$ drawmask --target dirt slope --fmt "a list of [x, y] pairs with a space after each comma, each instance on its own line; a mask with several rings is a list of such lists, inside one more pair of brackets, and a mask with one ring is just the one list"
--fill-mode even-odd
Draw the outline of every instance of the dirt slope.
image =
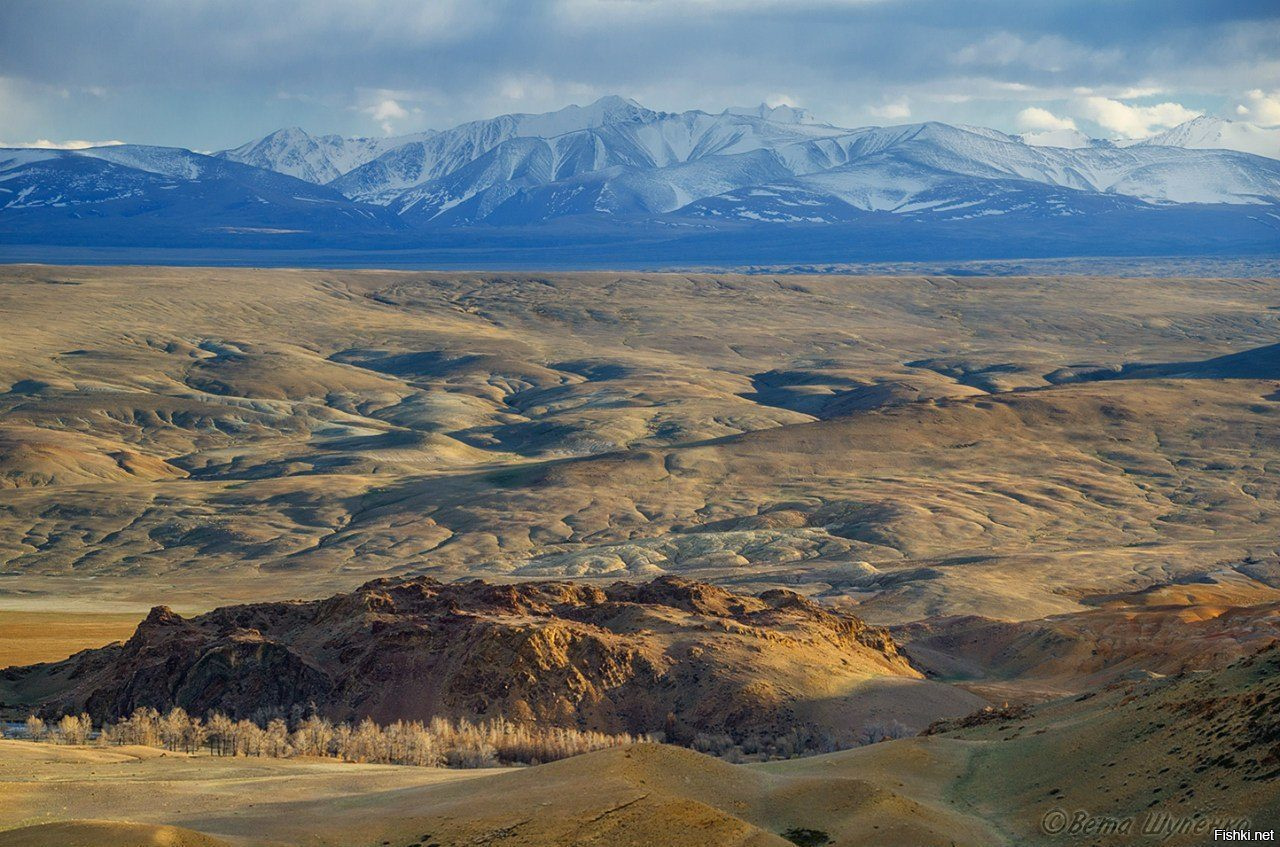
[[[800, 837], [842, 847], [1061, 844], [1066, 836], [1047, 832], [1059, 810], [1133, 822], [1131, 837], [1112, 833], [1098, 844], [1150, 843], [1140, 828], [1205, 818], [1247, 820], [1252, 828], [1270, 829], [1280, 822], [1280, 650], [1273, 647], [1219, 671], [1116, 686], [1089, 698], [1069, 698], [933, 735], [889, 742], [824, 756], [754, 765], [733, 765], [683, 749], [653, 744], [607, 750], [532, 768], [486, 773], [269, 760], [154, 757], [125, 765], [126, 754], [53, 748], [22, 742], [1, 742], [0, 773], [9, 803], [0, 813], [0, 825], [23, 825], [46, 814], [58, 818], [112, 817], [126, 821], [180, 825], [237, 844], [344, 845], [348, 847], [502, 844], [554, 847], [573, 845], [785, 845]], [[1174, 831], [1163, 844], [1202, 844], [1204, 833]], [[11, 842], [3, 832], [0, 843], [53, 844], [54, 840]]]

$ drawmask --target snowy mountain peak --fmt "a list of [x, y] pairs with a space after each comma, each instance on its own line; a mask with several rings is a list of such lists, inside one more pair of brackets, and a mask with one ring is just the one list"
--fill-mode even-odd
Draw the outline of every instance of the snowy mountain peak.
[[616, 120], [627, 120], [637, 117], [648, 117], [656, 114], [633, 99], [617, 95], [605, 95], [586, 107], [569, 106], [568, 109], [581, 108], [583, 112], [593, 116], [600, 123], [605, 123]]
[[786, 124], [816, 124], [817, 122], [806, 109], [784, 104], [776, 106], [770, 106], [763, 102], [755, 107], [732, 107], [725, 110], [723, 114], [756, 117], [775, 123]]
[[379, 236], [409, 244], [456, 227], [489, 233], [555, 224], [567, 233], [604, 224], [618, 233], [655, 232], [741, 233], [768, 224], [857, 226], [918, 240], [932, 222], [955, 238], [976, 230], [1005, 242], [1024, 237], [1035, 250], [1045, 232], [1075, 231], [1089, 246], [1112, 237], [1131, 250], [1131, 229], [1144, 227], [1156, 245], [1200, 245], [1210, 230], [1223, 251], [1242, 242], [1273, 247], [1280, 228], [1280, 132], [1211, 117], [1197, 119], [1143, 141], [1110, 143], [1070, 131], [1016, 137], [994, 129], [929, 122], [851, 130], [814, 122], [802, 109], [786, 106], [672, 113], [653, 111], [628, 98], [612, 96], [543, 114], [512, 114], [397, 138], [345, 138], [288, 127], [212, 157], [174, 148], [126, 145], [78, 150], [0, 150], [0, 232], [55, 243], [74, 227], [89, 239], [165, 239], [186, 226], [193, 243], [246, 238], [275, 243], [328, 244], [335, 238]]
[[1065, 128], [1021, 135], [1020, 138], [1023, 143], [1035, 147], [1052, 147], [1070, 149], [1078, 149], [1094, 146], [1095, 140], [1076, 129], [1070, 128]]
[[217, 152], [215, 156], [296, 177], [313, 183], [324, 184], [392, 149], [421, 138], [431, 133], [387, 138], [343, 138], [337, 135], [314, 136], [299, 127], [290, 127], [275, 131], [261, 138], [232, 149]]
[[280, 140], [308, 140], [314, 137], [309, 133], [300, 127], [295, 126], [279, 129], [269, 134], [263, 139]]
[[[311, 135], [293, 126], [218, 156], [328, 186], [353, 201], [385, 207], [392, 215], [430, 225], [531, 224], [556, 218], [606, 214], [616, 221], [631, 216], [682, 214], [722, 220], [810, 221], [866, 212], [904, 214], [945, 213], [994, 215], [1031, 208], [1056, 216], [1079, 208], [1079, 194], [1148, 205], [1183, 204], [1276, 205], [1280, 198], [1280, 161], [1239, 162], [1243, 157], [1217, 148], [1246, 149], [1280, 159], [1274, 131], [1214, 118], [1199, 118], [1144, 141], [1110, 143], [1068, 129], [1016, 137], [990, 128], [929, 122], [849, 130], [815, 122], [803, 109], [785, 105], [674, 113], [651, 110], [632, 99], [615, 95], [541, 114], [510, 114], [401, 138], [359, 139]], [[152, 170], [190, 168], [190, 162], [147, 162]]]
[[616, 95], [607, 95], [586, 106], [571, 105], [552, 112], [537, 114], [516, 114], [485, 121], [474, 122], [463, 126], [483, 126], [506, 119], [512, 121], [518, 129], [518, 135], [533, 137], [551, 138], [566, 133], [605, 126], [611, 124], [654, 120], [659, 114], [646, 108], [634, 100]]
[[1192, 149], [1225, 149], [1251, 153], [1274, 159], [1280, 159], [1280, 127], [1267, 128], [1244, 122], [1237, 122], [1214, 116], [1200, 116], [1143, 140], [1139, 144], [1150, 146], [1165, 146]]

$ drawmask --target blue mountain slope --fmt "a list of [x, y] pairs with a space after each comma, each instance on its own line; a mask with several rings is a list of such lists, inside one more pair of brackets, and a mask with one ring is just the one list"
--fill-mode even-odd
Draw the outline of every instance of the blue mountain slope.
[[402, 138], [350, 139], [286, 130], [211, 157], [179, 149], [129, 145], [76, 151], [0, 150], [0, 245], [175, 247], [218, 250], [271, 248], [412, 251], [536, 262], [541, 257], [664, 257], [669, 264], [722, 260], [731, 264], [862, 261], [879, 258], [1077, 255], [1169, 255], [1280, 254], [1280, 160], [1238, 151], [1154, 143], [1123, 145], [1095, 141], [1077, 149], [1038, 146], [994, 130], [935, 123], [847, 129], [810, 122], [797, 110], [662, 113], [617, 97], [541, 115], [508, 115]]
[[[347, 191], [358, 176], [359, 191], [420, 226], [456, 226], [483, 223], [506, 226], [546, 223], [556, 217], [589, 214], [641, 218], [674, 212], [687, 206], [695, 216], [722, 204], [712, 198], [745, 190], [754, 198], [787, 193], [803, 208], [770, 209], [768, 201], [751, 201], [742, 210], [742, 218], [760, 222], [817, 223], [849, 217], [844, 208], [911, 214], [928, 205], [953, 208], [978, 207], [965, 214], [1001, 214], [1027, 201], [1026, 194], [1041, 194], [1045, 215], [1065, 215], [1087, 207], [1079, 193], [1126, 198], [1152, 206], [1189, 203], [1268, 206], [1280, 200], [1280, 161], [1239, 152], [1141, 145], [1124, 148], [1104, 144], [1076, 150], [1036, 147], [997, 131], [932, 123], [858, 130], [773, 124], [759, 117], [693, 112], [676, 115], [646, 112], [548, 138], [529, 136], [496, 138], [519, 130], [509, 121], [469, 125], [465, 133], [449, 131], [430, 140], [459, 158], [448, 161], [437, 152], [426, 156], [433, 176], [423, 180], [424, 155], [418, 143], [387, 154], [331, 184]], [[379, 169], [404, 158], [408, 164], [389, 179]], [[1002, 203], [994, 195], [1008, 188], [1019, 194]]]
[[197, 241], [255, 243], [288, 237], [293, 241], [397, 230], [402, 226], [386, 209], [357, 204], [332, 189], [270, 171], [177, 149], [128, 145], [79, 151], [0, 150], [0, 239], [30, 243], [191, 243]]

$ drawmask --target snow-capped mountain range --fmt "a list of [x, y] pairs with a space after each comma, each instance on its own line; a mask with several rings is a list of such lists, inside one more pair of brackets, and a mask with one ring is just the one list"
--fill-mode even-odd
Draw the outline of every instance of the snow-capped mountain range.
[[[765, 226], [870, 225], [886, 216], [948, 227], [1003, 227], [1051, 234], [1078, 218], [1091, 234], [1066, 241], [1124, 239], [1125, 220], [1161, 233], [1152, 213], [1176, 220], [1190, 249], [1221, 227], [1224, 245], [1246, 230], [1249, 238], [1280, 241], [1280, 131], [1205, 116], [1136, 143], [1089, 139], [1074, 131], [1020, 137], [984, 128], [927, 123], [851, 129], [824, 124], [792, 106], [672, 113], [655, 111], [622, 97], [606, 97], [585, 107], [573, 106], [546, 114], [514, 114], [406, 136], [352, 139], [289, 128], [210, 156], [177, 149], [127, 145], [72, 151], [0, 149], [0, 243], [59, 243], [68, 239], [182, 240], [199, 244], [228, 234], [308, 237], [313, 244], [337, 238], [406, 243], [421, 234], [482, 227], [486, 233], [533, 227], [599, 227], [710, 231]], [[1197, 215], [1212, 223], [1186, 224]]]
[[[298, 129], [284, 130], [218, 156], [327, 184], [353, 200], [384, 206], [415, 221], [455, 225], [488, 221], [531, 222], [569, 215], [671, 214], [731, 192], [758, 189], [741, 211], [750, 220], [806, 221], [828, 217], [808, 202], [797, 207], [782, 199], [802, 193], [863, 211], [918, 212], [924, 209], [969, 208], [975, 182], [997, 180], [1133, 198], [1148, 203], [1267, 204], [1280, 197], [1276, 161], [1256, 161], [1231, 148], [1242, 145], [1280, 159], [1280, 132], [1213, 118], [1200, 118], [1150, 139], [1126, 145], [1080, 138], [1056, 147], [987, 129], [931, 123], [850, 129], [817, 123], [803, 111], [789, 107], [662, 113], [621, 97], [606, 97], [590, 105], [541, 115], [517, 114], [468, 123], [447, 131], [378, 140], [310, 136]], [[721, 215], [733, 215], [735, 208], [719, 203]]]

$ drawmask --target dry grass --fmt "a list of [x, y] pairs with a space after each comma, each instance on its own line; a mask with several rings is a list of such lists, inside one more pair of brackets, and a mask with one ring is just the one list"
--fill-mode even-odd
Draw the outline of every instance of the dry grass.
[[115, 821], [79, 820], [38, 825], [0, 833], [0, 845], [7, 847], [112, 847], [227, 847], [227, 842], [184, 829], [161, 825], [138, 824]]
[[[884, 278], [651, 274], [442, 274], [265, 270], [0, 267], [0, 605], [27, 610], [76, 610], [161, 603], [195, 610], [233, 602], [326, 596], [376, 577], [416, 571], [451, 578], [633, 580], [668, 572], [756, 590], [781, 584], [849, 607], [872, 622], [904, 624], [933, 616], [978, 615], [998, 621], [931, 626], [930, 661], [990, 693], [1052, 693], [1134, 672], [1216, 666], [1274, 635], [1280, 522], [1280, 280]], [[1178, 794], [1276, 808], [1275, 788], [1186, 758], [1212, 756], [1249, 722], [1236, 713], [1215, 742], [1170, 702], [1119, 687], [1087, 701], [1055, 703], [1025, 724], [896, 743], [801, 762], [745, 768], [662, 747], [604, 751], [470, 785], [420, 769], [364, 769], [357, 789], [342, 766], [288, 762], [264, 764], [78, 759], [71, 752], [4, 755], [7, 827], [77, 816], [182, 826], [234, 842], [395, 845], [460, 842], [781, 845], [783, 831], [822, 831], [841, 844], [1036, 843], [1034, 819], [1047, 802], [1127, 810]], [[1239, 681], [1213, 676], [1204, 704]]]
[[[149, 824], [169, 824], [235, 836], [238, 843], [258, 843], [289, 827], [317, 825], [323, 832], [324, 818], [310, 822], [273, 820], [287, 805], [317, 801], [333, 804], [335, 816], [341, 817], [340, 805], [362, 796], [372, 797], [451, 780], [465, 780], [493, 772], [272, 759], [190, 756], [147, 748], [74, 748], [20, 741], [0, 741], [0, 791], [7, 800], [0, 812], [0, 831], [67, 820], [110, 820]], [[26, 843], [54, 845], [63, 843], [49, 838]], [[0, 844], [8, 844], [12, 834], [1, 832]]]
[[[647, 744], [605, 750], [537, 767], [502, 772], [460, 771], [265, 759], [142, 755], [131, 748], [103, 750], [0, 741], [1, 829], [57, 820], [101, 819], [180, 826], [235, 844], [383, 845], [508, 843], [557, 847], [590, 844], [785, 847], [784, 833], [825, 833], [833, 844], [928, 847], [935, 845], [1062, 844], [1038, 828], [1044, 815], [1057, 807], [1142, 822], [1150, 812], [1186, 817], [1197, 813], [1249, 819], [1256, 829], [1274, 828], [1280, 796], [1274, 753], [1280, 692], [1280, 656], [1274, 648], [1219, 672], [1114, 687], [1089, 698], [1066, 700], [952, 734], [906, 739], [819, 757], [739, 767], [680, 748]], [[0, 845], [60, 843], [0, 831]], [[1179, 833], [1161, 844], [1204, 844], [1203, 834]], [[1113, 843], [1145, 843], [1141, 836]]]
[[83, 598], [204, 608], [231, 601], [317, 596], [384, 574], [420, 569], [445, 576], [635, 578], [666, 572], [758, 587], [781, 584], [862, 601], [861, 613], [884, 623], [966, 611], [1017, 619], [1077, 610], [1089, 595], [1139, 589], [1270, 551], [1280, 516], [1273, 463], [1280, 435], [1274, 355], [1227, 367], [1131, 369], [1133, 379], [1054, 386], [1071, 373], [1138, 362], [1198, 362], [1274, 342], [1280, 288], [1274, 280], [962, 279], [572, 274], [567, 275], [13, 267], [0, 270], [0, 307], [10, 318], [0, 361], [0, 479], [0, 571], [8, 575], [0, 599], [63, 609]]
[[[511, 842], [546, 847], [600, 843], [637, 847], [658, 844], [686, 847], [786, 846], [781, 833], [798, 828], [824, 829], [839, 837], [883, 831], [882, 845], [960, 844], [993, 845], [992, 828], [961, 813], [940, 798], [941, 785], [964, 766], [947, 741], [929, 740], [935, 770], [923, 801], [898, 787], [883, 787], [862, 776], [860, 760], [839, 761], [833, 772], [823, 756], [785, 774], [730, 764], [679, 748], [647, 745], [604, 751], [548, 765], [501, 773], [265, 760], [177, 756], [134, 760], [105, 751], [58, 748], [24, 742], [1, 742], [0, 786], [12, 800], [0, 814], [0, 828], [48, 819], [111, 819], [151, 825], [171, 823], [236, 844], [296, 844], [357, 846], [427, 844], [456, 845], [492, 842], [504, 833]], [[11, 843], [53, 845], [59, 841], [30, 839]], [[0, 845], [6, 845], [18, 836], [0, 831]]]
[[0, 609], [0, 667], [57, 661], [81, 650], [103, 646], [114, 641], [125, 640], [132, 634], [142, 614], [118, 613], [16, 611]]

